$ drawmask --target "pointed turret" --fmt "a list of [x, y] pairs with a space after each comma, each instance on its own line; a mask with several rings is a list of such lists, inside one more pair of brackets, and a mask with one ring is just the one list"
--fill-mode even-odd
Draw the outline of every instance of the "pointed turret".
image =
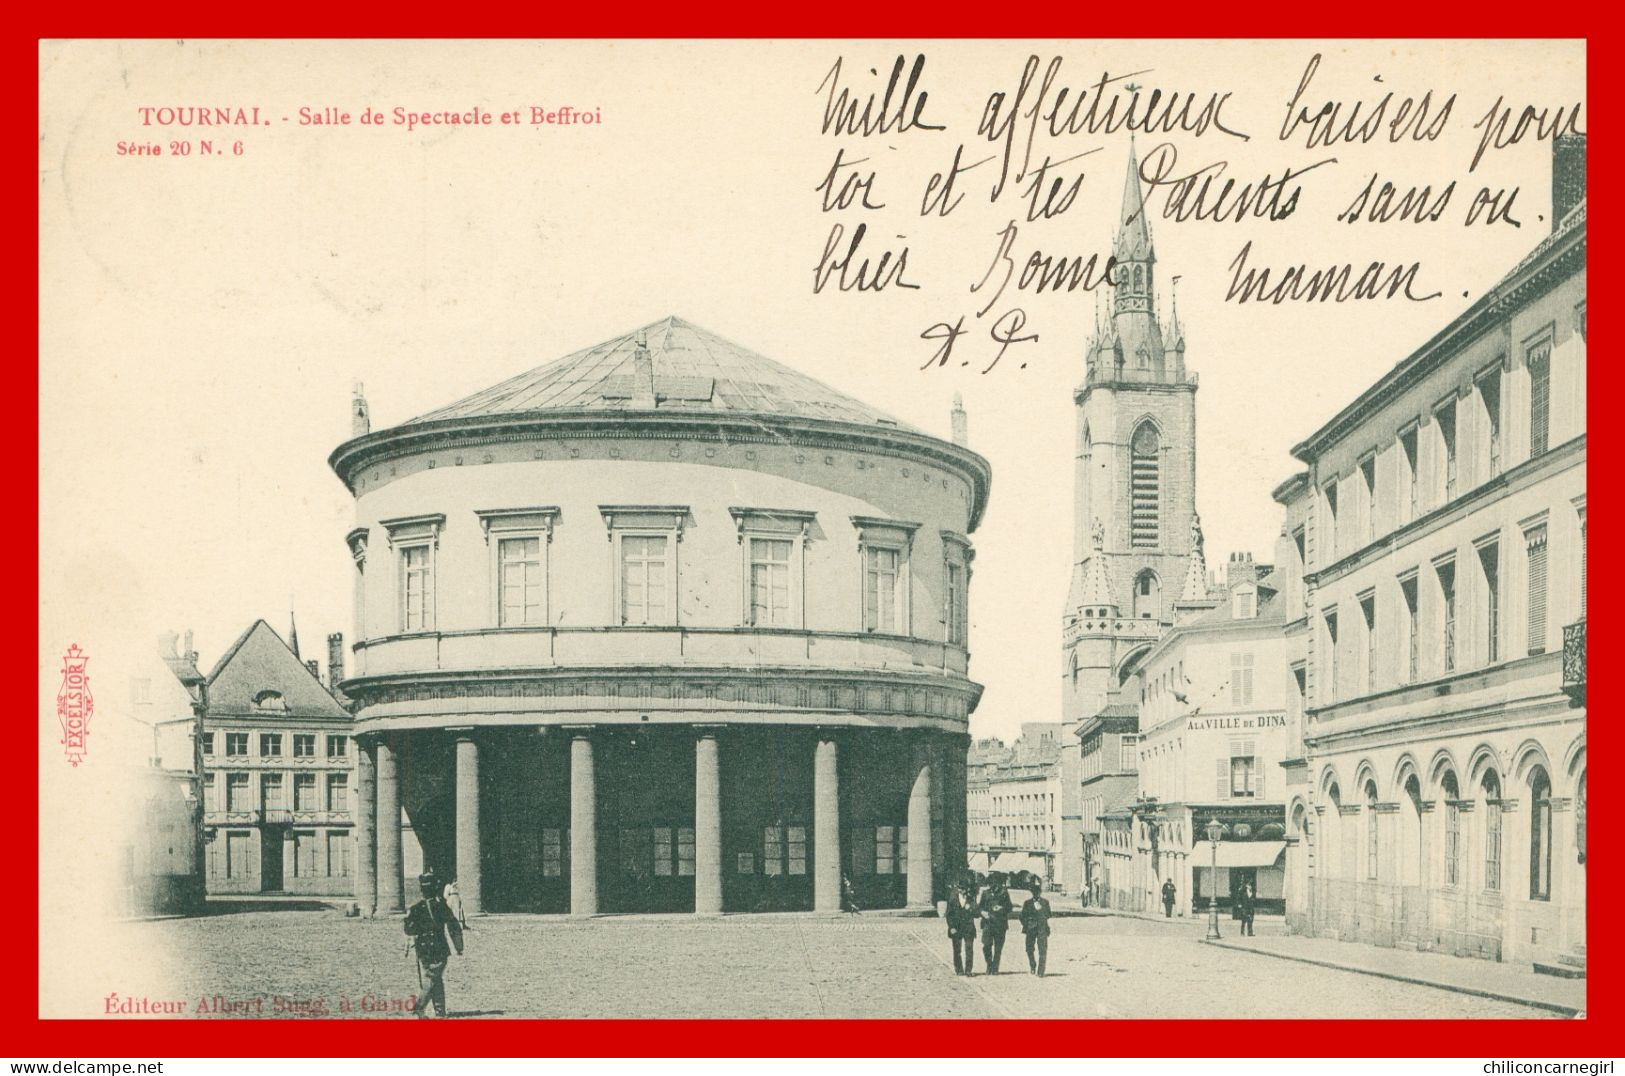
[[1180, 601], [1181, 605], [1204, 603], [1208, 600], [1208, 581], [1202, 533], [1198, 516], [1192, 515], [1192, 548], [1188, 560], [1186, 576]]
[[1120, 263], [1127, 261], [1155, 261], [1144, 205], [1137, 155], [1131, 141], [1131, 147], [1123, 195], [1119, 229], [1115, 243], [1114, 252]]
[[[1097, 610], [1115, 610], [1116, 604], [1112, 598], [1103, 550], [1104, 538], [1104, 525], [1097, 519], [1094, 523], [1091, 539], [1092, 543], [1092, 552], [1082, 565], [1082, 583], [1078, 605], [1087, 611]], [[1098, 613], [1086, 612], [1086, 615], [1111, 615], [1105, 612]]]
[[290, 631], [288, 641], [288, 647], [297, 659], [300, 655], [296, 624], [293, 610], [290, 602]]
[[1155, 254], [1148, 225], [1137, 158], [1131, 145], [1118, 231], [1114, 244], [1113, 353], [1112, 378], [1136, 380], [1164, 380], [1166, 373], [1163, 334], [1156, 314], [1155, 295]]

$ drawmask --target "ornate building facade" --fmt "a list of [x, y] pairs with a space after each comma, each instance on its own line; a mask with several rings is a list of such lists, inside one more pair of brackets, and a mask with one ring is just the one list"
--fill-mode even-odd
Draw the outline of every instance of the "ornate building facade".
[[1562, 138], [1554, 149], [1553, 231], [1490, 290], [1293, 451], [1308, 469], [1276, 491], [1288, 513], [1283, 570], [1300, 578], [1285, 588], [1289, 639], [1301, 640], [1303, 659], [1288, 658], [1287, 682], [1307, 695], [1288, 826], [1300, 846], [1292, 867], [1310, 882], [1288, 910], [1291, 920], [1318, 934], [1535, 964], [1569, 974], [1584, 966], [1586, 892], [1585, 853], [1586, 220], [1583, 139]]
[[974, 533], [989, 495], [989, 465], [963, 445], [964, 413], [955, 408], [955, 443], [938, 439], [680, 319], [670, 318], [535, 369], [403, 425], [372, 432], [358, 396], [355, 433], [330, 459], [356, 500], [354, 672], [343, 686], [357, 706], [363, 908], [399, 912], [405, 882], [421, 866], [457, 877], [469, 910], [608, 911], [837, 910], [844, 875], [863, 907], [928, 906], [965, 859], [967, 721], [981, 690], [968, 676], [968, 597]]
[[264, 620], [251, 625], [222, 656], [208, 676], [202, 749], [207, 890], [212, 894], [283, 894], [351, 896], [357, 871], [351, 715], [318, 676], [315, 660], [304, 662]]

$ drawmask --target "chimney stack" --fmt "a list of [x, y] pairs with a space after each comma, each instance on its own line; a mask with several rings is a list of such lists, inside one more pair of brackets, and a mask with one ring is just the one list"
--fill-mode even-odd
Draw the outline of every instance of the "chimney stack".
[[364, 393], [364, 386], [362, 382], [356, 381], [353, 386], [352, 413], [352, 436], [361, 436], [370, 433], [370, 418], [368, 406]]
[[1230, 553], [1227, 569], [1228, 575], [1227, 581], [1229, 586], [1233, 587], [1246, 583], [1257, 583], [1257, 570], [1251, 552]]
[[307, 659], [304, 663], [313, 678], [320, 682], [321, 678], [320, 673], [319, 663], [317, 659]]
[[330, 689], [336, 690], [344, 677], [344, 666], [343, 637], [342, 633], [330, 633], [327, 637], [328, 663], [328, 685]]
[[1563, 134], [1553, 140], [1552, 195], [1552, 226], [1553, 230], [1586, 195], [1586, 136], [1582, 134]]
[[652, 356], [648, 349], [646, 331], [640, 330], [635, 334], [634, 347], [632, 407], [642, 409], [653, 409], [656, 405]]
[[968, 417], [964, 408], [961, 394], [956, 391], [953, 398], [953, 406], [951, 412], [951, 439], [954, 444], [963, 447], [968, 447]]
[[199, 656], [193, 645], [193, 630], [187, 629], [184, 634], [184, 649], [182, 655], [189, 663], [195, 665]]

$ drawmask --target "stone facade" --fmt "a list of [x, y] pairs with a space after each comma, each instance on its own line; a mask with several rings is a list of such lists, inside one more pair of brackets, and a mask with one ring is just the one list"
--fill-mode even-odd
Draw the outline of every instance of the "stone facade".
[[[1586, 214], [1582, 188], [1578, 205], [1558, 205], [1553, 232], [1491, 290], [1293, 451], [1308, 469], [1277, 492], [1289, 512], [1282, 546], [1303, 578], [1287, 588], [1291, 639], [1302, 639], [1306, 712], [1288, 825], [1304, 850], [1292, 867], [1310, 882], [1288, 915], [1301, 928], [1342, 938], [1523, 962], [1582, 961], [1585, 937], [1585, 794]], [[1557, 160], [1573, 159], [1575, 144], [1564, 142]]]
[[355, 434], [330, 461], [356, 497], [356, 527], [347, 538], [356, 566], [357, 645], [346, 692], [357, 701], [364, 815], [378, 822], [361, 899], [367, 910], [396, 911], [420, 868], [456, 876], [469, 909], [565, 911], [835, 909], [845, 877], [862, 907], [929, 905], [964, 859], [967, 722], [981, 691], [968, 677], [967, 604], [972, 545], [991, 477], [983, 459], [674, 317], [554, 362], [414, 421], [374, 433], [360, 403]]

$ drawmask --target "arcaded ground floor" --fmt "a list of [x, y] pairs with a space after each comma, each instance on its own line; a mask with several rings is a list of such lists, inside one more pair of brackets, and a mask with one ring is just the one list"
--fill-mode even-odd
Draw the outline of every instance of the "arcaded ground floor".
[[[691, 915], [606, 916], [587, 920], [541, 915], [492, 915], [475, 920], [462, 958], [453, 958], [446, 979], [452, 1016], [511, 1018], [680, 1017], [991, 1018], [1536, 1018], [1553, 1015], [1528, 1006], [1207, 945], [1201, 921], [1157, 921], [1115, 916], [1057, 918], [1049, 950], [1049, 977], [1029, 977], [1018, 923], [1011, 926], [1000, 976], [980, 975], [967, 979], [954, 975], [943, 922], [935, 918], [778, 914], [697, 918]], [[70, 996], [52, 997], [58, 1015], [105, 1016], [106, 995], [178, 1001], [187, 1017], [292, 1014], [408, 1019], [398, 1008], [419, 989], [412, 960], [404, 954], [401, 918], [354, 919], [311, 904], [264, 911], [246, 904], [239, 910], [197, 918], [121, 924], [108, 943], [143, 955], [112, 963], [117, 971], [73, 976]]]

